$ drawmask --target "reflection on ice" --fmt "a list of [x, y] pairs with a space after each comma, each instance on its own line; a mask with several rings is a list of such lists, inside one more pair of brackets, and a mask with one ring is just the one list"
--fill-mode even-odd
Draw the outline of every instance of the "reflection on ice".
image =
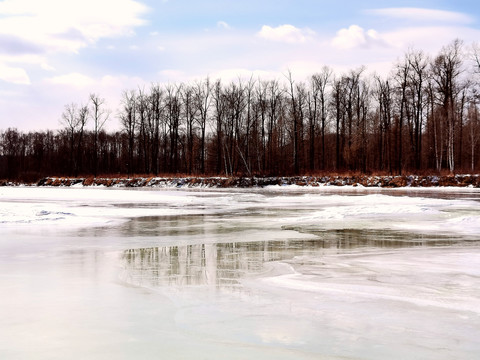
[[322, 260], [326, 255], [346, 253], [347, 250], [364, 251], [374, 248], [399, 248], [423, 246], [435, 246], [456, 244], [460, 242], [451, 237], [419, 235], [389, 231], [370, 231], [350, 229], [320, 232], [314, 232], [319, 237], [314, 240], [292, 240], [202, 244], [131, 249], [124, 251], [122, 258], [124, 267], [123, 280], [134, 285], [152, 287], [205, 285], [223, 287], [239, 285], [241, 279], [247, 277], [266, 273], [266, 263], [303, 257]]
[[[122, 281], [167, 295], [177, 306], [177, 324], [192, 334], [211, 334], [222, 342], [266, 345], [299, 350], [292, 358], [309, 358], [307, 354], [335, 358], [401, 359], [406, 358], [473, 359], [480, 349], [476, 340], [480, 333], [480, 311], [478, 307], [480, 279], [480, 255], [478, 241], [465, 243], [446, 239], [424, 238], [420, 241], [409, 241], [407, 233], [335, 231], [326, 236], [331, 240], [305, 240], [250, 242], [169, 246], [126, 250], [122, 256], [123, 272]], [[383, 238], [382, 242], [367, 242], [368, 237]]]
[[179, 286], [202, 285], [220, 286], [221, 287], [239, 285], [238, 279], [250, 274], [262, 272], [264, 262], [281, 260], [288, 255], [289, 242], [259, 242], [255, 243], [204, 244], [181, 246], [173, 246], [154, 248], [134, 249], [125, 251], [123, 255], [125, 269], [124, 280], [135, 285], [144, 286], [157, 286], [174, 285]]

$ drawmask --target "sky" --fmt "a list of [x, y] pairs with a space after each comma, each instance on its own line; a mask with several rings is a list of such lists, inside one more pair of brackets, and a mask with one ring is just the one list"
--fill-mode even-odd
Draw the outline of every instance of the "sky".
[[174, 83], [198, 81], [208, 77], [228, 82], [243, 78], [282, 79], [289, 70], [295, 78], [304, 79], [328, 65], [338, 74], [364, 66], [371, 73], [387, 74], [408, 49], [420, 49], [433, 56], [456, 38], [463, 40], [466, 48], [480, 39], [480, 6], [477, 0], [435, 1], [331, 0], [61, 0], [0, 0], [0, 131], [11, 127], [22, 131], [53, 130], [62, 129], [61, 116], [66, 104], [86, 104], [90, 93], [94, 93], [105, 99], [107, 107], [112, 111], [108, 127], [118, 130], [117, 109], [123, 91], [150, 87], [152, 83]]

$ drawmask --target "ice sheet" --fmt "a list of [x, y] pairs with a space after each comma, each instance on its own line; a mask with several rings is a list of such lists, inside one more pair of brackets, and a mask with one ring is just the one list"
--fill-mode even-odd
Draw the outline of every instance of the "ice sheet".
[[[362, 192], [356, 189], [352, 196], [339, 195], [328, 191], [313, 189], [308, 193], [295, 191], [295, 187], [283, 192], [273, 191], [258, 192], [240, 191], [227, 192], [223, 191], [177, 191], [133, 190], [74, 188], [41, 188], [29, 187], [19, 188], [5, 187], [0, 189], [0, 224], [4, 227], [50, 226], [81, 227], [101, 226], [126, 221], [131, 218], [232, 213], [240, 215], [237, 221], [264, 221], [266, 217], [270, 223], [285, 227], [325, 230], [352, 228], [387, 229], [472, 235], [480, 234], [480, 210], [478, 200], [469, 198], [465, 199], [443, 199], [420, 196], [399, 196], [396, 191], [380, 193]], [[256, 220], [243, 217], [246, 213], [258, 215]]]
[[480, 351], [480, 244], [480, 193], [451, 191], [411, 193], [392, 191], [291, 189], [195, 191], [62, 188], [26, 188], [0, 188], [0, 359], [156, 359], [160, 357], [172, 359], [403, 359], [408, 358], [475, 359]]
[[230, 203], [227, 196], [211, 200], [200, 195], [196, 196], [186, 196], [186, 192], [178, 191], [142, 191], [94, 188], [48, 188], [22, 187], [16, 188], [6, 187], [0, 189], [0, 224], [5, 227], [10, 226], [25, 228], [39, 226], [88, 227], [106, 225], [126, 221], [132, 217], [173, 216], [210, 213], [217, 212]]

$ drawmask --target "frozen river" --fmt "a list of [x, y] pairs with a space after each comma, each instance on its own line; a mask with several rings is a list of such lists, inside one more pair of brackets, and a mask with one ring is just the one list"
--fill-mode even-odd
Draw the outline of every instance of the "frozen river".
[[261, 190], [183, 190], [75, 188], [22, 188], [0, 187], [0, 359], [479, 359], [480, 353], [480, 192], [473, 190], [380, 190], [316, 188], [303, 189], [274, 187]]

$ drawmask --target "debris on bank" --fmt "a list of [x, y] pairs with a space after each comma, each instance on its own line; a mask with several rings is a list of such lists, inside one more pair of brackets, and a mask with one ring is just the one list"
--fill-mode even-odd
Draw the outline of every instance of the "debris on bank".
[[[46, 177], [37, 182], [36, 186], [93, 186], [116, 187], [130, 187], [189, 188], [242, 188], [295, 185], [303, 187], [338, 186], [378, 187], [383, 188], [418, 187], [467, 187], [480, 188], [480, 175], [470, 175], [420, 176], [414, 175], [396, 176], [323, 176], [267, 177], [149, 177], [115, 178], [90, 177], [84, 178], [56, 177]], [[1, 185], [12, 185], [6, 183]]]

